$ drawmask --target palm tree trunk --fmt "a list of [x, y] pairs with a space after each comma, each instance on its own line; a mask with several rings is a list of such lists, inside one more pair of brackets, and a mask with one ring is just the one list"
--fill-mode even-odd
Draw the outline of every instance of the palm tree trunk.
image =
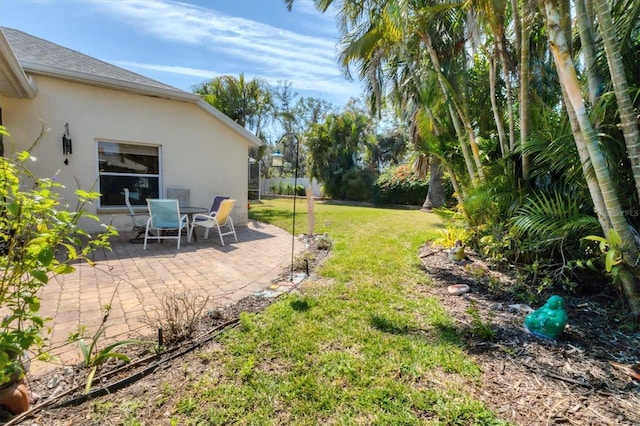
[[516, 139], [515, 134], [515, 119], [514, 114], [513, 91], [511, 77], [511, 73], [509, 67], [509, 59], [504, 47], [504, 35], [499, 33], [494, 35], [497, 37], [497, 46], [501, 62], [504, 79], [507, 104], [507, 111], [509, 119], [509, 143], [510, 151], [515, 150], [515, 143]]
[[[521, 27], [521, 36], [518, 38], [521, 40], [520, 53], [520, 94], [519, 98], [520, 116], [520, 143], [523, 147], [529, 138], [530, 131], [531, 109], [531, 102], [529, 93], [530, 83], [530, 27], [529, 23], [533, 18], [533, 12], [532, 1], [524, 0], [522, 16], [524, 23]], [[522, 156], [522, 172], [524, 181], [528, 181], [529, 171], [529, 156], [523, 153]]]
[[576, 20], [580, 38], [583, 58], [585, 65], [587, 79], [589, 91], [589, 101], [592, 106], [596, 103], [601, 91], [601, 79], [597, 72], [594, 34], [592, 20], [588, 14], [585, 0], [575, 0], [576, 16]]
[[503, 122], [497, 102], [496, 97], [496, 61], [493, 55], [490, 55], [489, 60], [489, 79], [491, 104], [498, 135], [502, 156], [504, 159], [510, 151], [506, 143], [506, 137]]
[[[518, 0], [511, 0], [512, 16], [512, 20], [514, 29], [515, 39], [515, 46], [522, 46], [522, 37], [521, 39], [522, 29], [521, 16], [519, 15], [518, 4]], [[529, 0], [524, 0], [527, 2]]]
[[635, 183], [637, 195], [640, 199], [640, 134], [638, 130], [636, 115], [634, 111], [630, 96], [624, 68], [622, 61], [622, 57], [616, 37], [616, 31], [613, 24], [609, 7], [608, 2], [604, 0], [594, 0], [595, 7], [601, 33], [605, 47], [605, 51], [617, 102], [621, 123], [623, 133]]
[[[465, 141], [461, 126], [460, 117], [451, 105], [451, 103], [456, 103], [448, 89], [449, 85], [445, 77], [442, 73], [439, 59], [437, 53], [433, 47], [429, 35], [423, 35], [422, 38], [429, 53], [433, 68], [437, 75], [439, 84], [445, 98], [450, 101], [448, 106], [450, 114], [463, 154], [468, 172], [472, 183], [475, 183], [480, 172], [478, 163], [479, 161], [479, 154], [474, 167], [474, 160], [476, 156], [475, 151], [473, 154], [469, 151], [469, 147]], [[471, 147], [473, 152], [473, 144]], [[477, 153], [477, 145], [475, 150]], [[468, 144], [471, 145], [471, 140]], [[465, 125], [465, 131], [467, 126]]]
[[[458, 205], [462, 210], [463, 206], [464, 195], [460, 186], [453, 170], [450, 166], [447, 161], [440, 158], [440, 162], [445, 168], [450, 179], [454, 190], [454, 194], [458, 203]], [[427, 108], [426, 112], [429, 116], [433, 125], [433, 131], [437, 136], [441, 136], [442, 134], [435, 118], [431, 109]]]
[[434, 208], [442, 207], [445, 203], [445, 198], [443, 182], [443, 174], [441, 165], [441, 161], [436, 155], [431, 157], [429, 174], [430, 176], [428, 192], [425, 200], [421, 209], [428, 211]]
[[[634, 268], [638, 253], [633, 234], [626, 220], [604, 156], [599, 146], [597, 136], [589, 120], [574, 66], [570, 54], [562, 26], [562, 21], [556, 2], [559, 0], [539, 0], [546, 11], [546, 27], [549, 35], [550, 45], [560, 82], [575, 112], [582, 136], [586, 145], [598, 184], [601, 190], [608, 215], [612, 225], [619, 235], [622, 241], [622, 252], [627, 267]], [[634, 279], [623, 283], [624, 291], [632, 313], [636, 317], [640, 317], [640, 305], [638, 281]]]
[[589, 190], [597, 217], [605, 235], [608, 236], [608, 231], [612, 226], [600, 187], [594, 176], [593, 170], [589, 156], [589, 153], [581, 133], [580, 128], [573, 106], [569, 100], [565, 90], [562, 90], [565, 105], [581, 164], [586, 183]]
[[443, 74], [438, 55], [433, 46], [429, 35], [423, 35], [423, 40], [425, 44], [434, 68], [438, 76], [439, 82], [444, 94], [451, 102], [457, 114], [453, 114], [452, 119], [457, 120], [463, 125], [475, 164], [475, 170], [480, 178], [483, 178], [482, 167], [478, 147], [475, 139], [475, 135], [471, 121], [458, 100], [454, 93], [449, 90], [450, 86], [448, 82]]

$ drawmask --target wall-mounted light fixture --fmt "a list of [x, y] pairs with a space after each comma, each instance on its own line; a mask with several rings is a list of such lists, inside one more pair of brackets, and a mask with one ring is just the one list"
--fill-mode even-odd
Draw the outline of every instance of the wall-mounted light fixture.
[[[68, 157], [68, 155], [72, 154], [72, 140], [70, 136], [69, 127], [68, 123], [66, 123], [65, 126], [65, 132], [62, 137], [62, 143], [63, 155], [65, 155], [65, 157]], [[67, 166], [69, 162], [68, 158], [65, 158], [64, 163]]]

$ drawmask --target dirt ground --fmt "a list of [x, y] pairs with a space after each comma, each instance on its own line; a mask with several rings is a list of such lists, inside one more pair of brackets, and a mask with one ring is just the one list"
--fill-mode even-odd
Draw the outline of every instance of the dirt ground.
[[[524, 318], [530, 310], [528, 306], [499, 298], [486, 291], [489, 282], [510, 283], [509, 277], [492, 269], [475, 254], [467, 252], [467, 258], [460, 262], [450, 261], [447, 250], [424, 245], [417, 254], [422, 260], [425, 272], [436, 285], [420, 288], [427, 295], [437, 297], [452, 316], [467, 351], [481, 367], [483, 385], [478, 387], [477, 396], [487, 404], [503, 419], [518, 425], [640, 425], [640, 382], [626, 373], [623, 367], [640, 362], [640, 333], [628, 334], [621, 331], [605, 301], [564, 296], [570, 321], [558, 340], [541, 339], [530, 334], [523, 327]], [[157, 409], [160, 401], [167, 401], [166, 384], [170, 382], [175, 399], [180, 396], [180, 390], [207, 368], [206, 362], [197, 355], [200, 348], [216, 349], [215, 336], [228, 327], [234, 327], [241, 312], [259, 312], [271, 303], [273, 298], [261, 296], [250, 296], [237, 303], [208, 312], [199, 325], [194, 339], [159, 355], [147, 352], [129, 354], [134, 361], [120, 370], [114, 365], [99, 377], [94, 388], [107, 394], [94, 393], [89, 401], [81, 395], [86, 372], [79, 367], [62, 369], [44, 376], [29, 378], [29, 388], [39, 395], [31, 411], [7, 423], [34, 426], [116, 425], [127, 424], [127, 401], [148, 401], [131, 407], [139, 418], [144, 418], [151, 424], [168, 424], [171, 414]], [[308, 256], [312, 279], [315, 267], [325, 259], [328, 251], [315, 251]], [[453, 284], [467, 284], [472, 291], [460, 296], [449, 295], [447, 287]], [[282, 276], [275, 278], [273, 283], [285, 281], [289, 273], [284, 270]]]
[[[584, 298], [563, 296], [570, 320], [558, 340], [548, 340], [531, 335], [524, 327], [524, 319], [533, 307], [496, 297], [487, 291], [490, 281], [499, 282], [502, 287], [512, 282], [509, 276], [491, 269], [481, 258], [467, 251], [467, 258], [459, 263], [449, 259], [448, 250], [426, 246], [419, 253], [425, 270], [436, 286], [424, 288], [425, 293], [438, 297], [453, 318], [461, 334], [467, 351], [481, 367], [483, 372], [483, 385], [477, 396], [487, 403], [501, 418], [520, 425], [640, 425], [640, 382], [624, 372], [623, 367], [640, 363], [640, 333], [628, 334], [621, 332], [618, 324], [612, 319], [616, 317], [607, 306], [612, 300], [600, 300], [596, 297]], [[460, 296], [450, 295], [447, 289], [451, 284], [467, 284], [472, 291]]]

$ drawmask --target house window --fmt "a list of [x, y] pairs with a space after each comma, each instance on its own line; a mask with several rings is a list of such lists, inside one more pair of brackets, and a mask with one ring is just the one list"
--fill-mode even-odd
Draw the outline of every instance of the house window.
[[130, 202], [134, 205], [146, 205], [146, 198], [159, 198], [160, 190], [159, 186], [160, 180], [160, 150], [158, 146], [99, 141], [98, 150], [100, 203], [101, 207], [118, 206], [125, 206], [123, 188], [128, 188], [130, 193]]

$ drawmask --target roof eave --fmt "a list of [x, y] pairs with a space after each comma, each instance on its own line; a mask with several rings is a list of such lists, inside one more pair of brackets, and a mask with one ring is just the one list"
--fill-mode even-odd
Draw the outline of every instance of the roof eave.
[[107, 77], [93, 75], [89, 75], [85, 73], [48, 66], [31, 62], [23, 61], [22, 65], [25, 71], [31, 74], [44, 76], [54, 78], [111, 89], [149, 96], [153, 96], [173, 100], [189, 101], [193, 102], [199, 99], [198, 95], [186, 92], [176, 89], [175, 90], [158, 87], [149, 86]]
[[3, 93], [4, 95], [12, 97], [33, 99], [37, 93], [37, 89], [33, 81], [25, 72], [19, 63], [3, 32], [0, 30], [0, 75], [4, 75], [13, 90], [11, 93]]

